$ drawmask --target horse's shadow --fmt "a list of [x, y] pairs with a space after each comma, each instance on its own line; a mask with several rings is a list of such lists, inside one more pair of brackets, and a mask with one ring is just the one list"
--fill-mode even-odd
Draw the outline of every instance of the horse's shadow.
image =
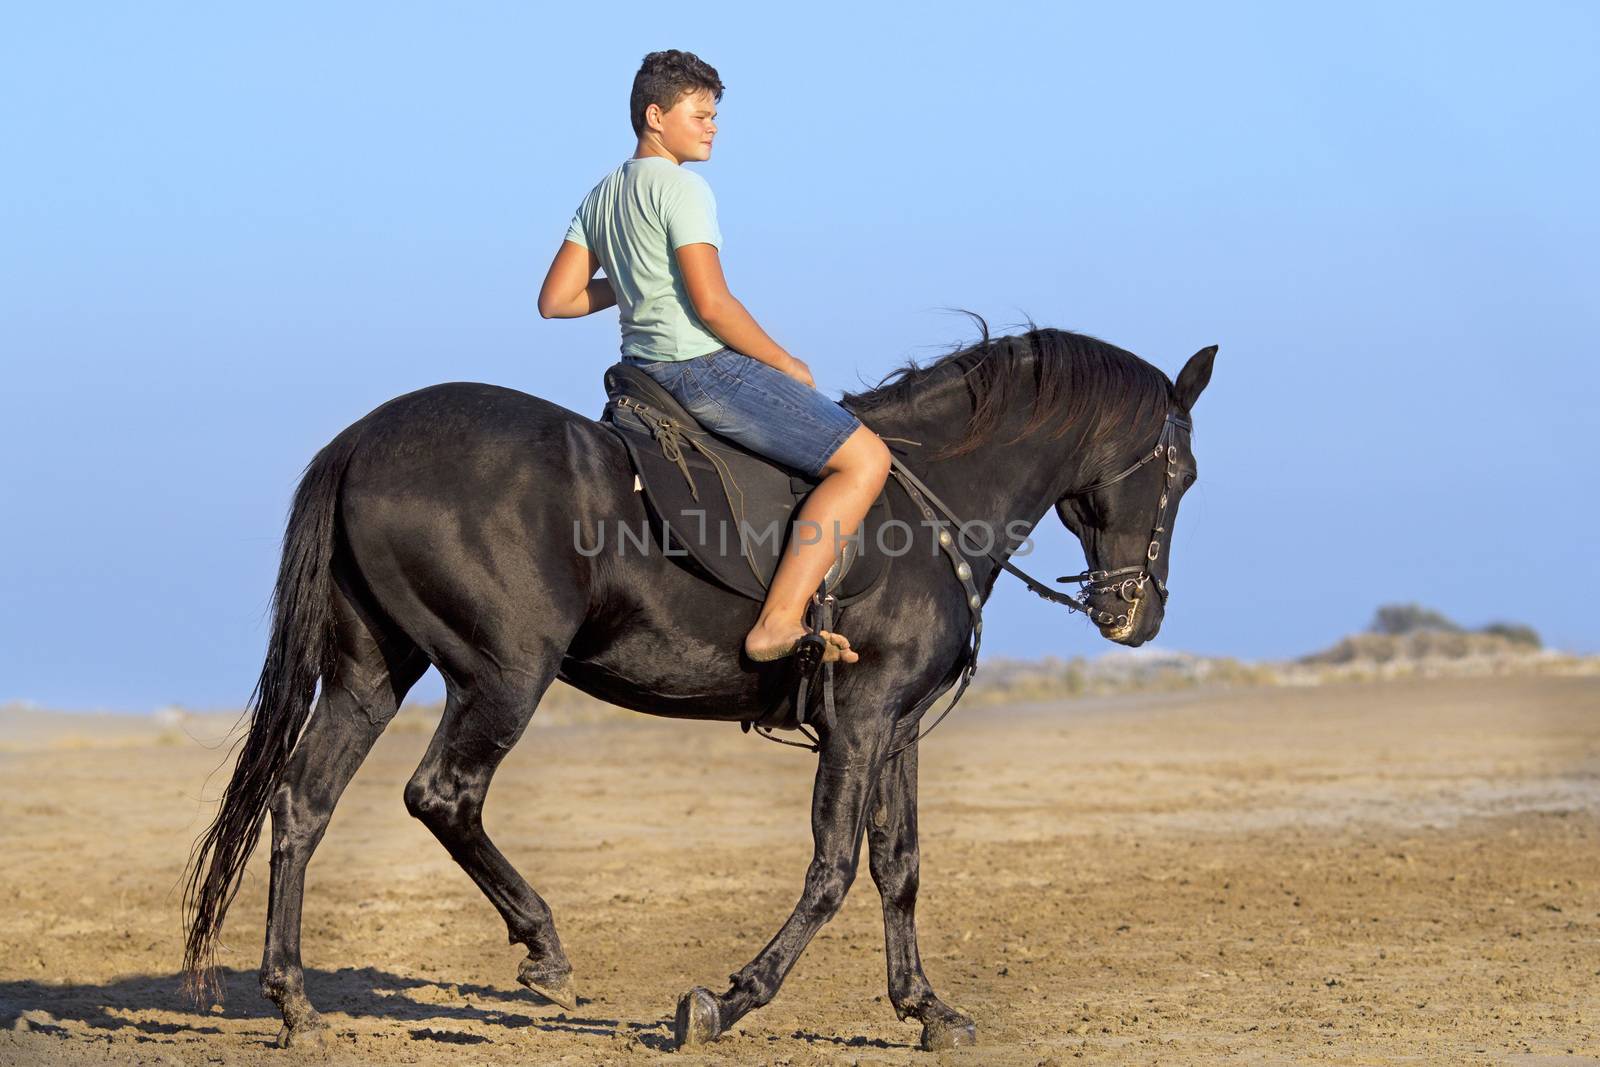
[[[654, 1050], [672, 1048], [671, 1019], [637, 1022], [560, 1012], [551, 1016], [532, 1016], [495, 1005], [526, 994], [470, 984], [449, 984], [462, 1003], [428, 1003], [408, 995], [411, 991], [444, 985], [421, 978], [405, 977], [369, 967], [306, 971], [307, 985], [315, 990], [319, 1009], [355, 1017], [384, 1019], [400, 1024], [453, 1020], [518, 1030], [530, 1029], [593, 1036], [627, 1036]], [[163, 1036], [221, 1033], [212, 1014], [198, 1008], [183, 994], [181, 974], [132, 976], [97, 984], [59, 985], [27, 980], [0, 982], [0, 1027], [10, 1031], [23, 1013], [43, 1011], [56, 1020], [107, 1031], [133, 1031], [137, 1040], [156, 1040]], [[277, 1008], [260, 996], [255, 970], [226, 969], [219, 976], [225, 996], [223, 1016], [278, 1021]], [[479, 1034], [421, 1026], [410, 1029], [413, 1039], [459, 1044], [479, 1043], [488, 1039]], [[151, 1011], [193, 1016], [193, 1022], [158, 1021], [128, 1017]], [[32, 1023], [34, 1028], [50, 1029], [50, 1023]]]

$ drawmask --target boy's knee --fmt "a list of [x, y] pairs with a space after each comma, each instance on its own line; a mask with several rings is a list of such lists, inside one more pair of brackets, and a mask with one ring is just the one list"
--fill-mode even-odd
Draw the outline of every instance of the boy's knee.
[[888, 448], [874, 432], [862, 424], [836, 451], [823, 470], [824, 475], [845, 471], [864, 481], [876, 481], [880, 486], [886, 479], [890, 469], [890, 454]]
[[874, 432], [867, 430], [869, 440], [864, 450], [863, 473], [881, 485], [887, 478], [891, 468], [891, 457], [888, 447]]

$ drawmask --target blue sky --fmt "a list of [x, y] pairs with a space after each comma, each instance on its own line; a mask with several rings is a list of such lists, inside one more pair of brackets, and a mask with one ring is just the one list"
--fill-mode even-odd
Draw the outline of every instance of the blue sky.
[[[644, 52], [685, 47], [717, 67], [727, 87], [714, 159], [698, 167], [717, 193], [731, 288], [832, 395], [973, 336], [963, 306], [1006, 333], [1024, 320], [1097, 334], [1174, 372], [1200, 346], [1221, 345], [1214, 382], [1195, 412], [1202, 480], [1182, 506], [1163, 647], [1257, 658], [1304, 654], [1364, 625], [1379, 602], [1417, 599], [1472, 625], [1501, 618], [1531, 622], [1556, 646], [1598, 651], [1594, 424], [1600, 263], [1598, 13], [1588, 4], [1092, 5], [607, 5], [603, 22], [571, 5], [289, 4], [257, 5], [13, 5], [0, 32], [0, 363], [0, 501], [0, 696], [68, 707], [238, 706], [258, 672], [284, 514], [297, 474], [321, 443], [387, 397], [441, 380], [483, 380], [534, 392], [592, 417], [617, 346], [615, 313], [547, 323], [534, 310], [538, 285], [581, 195], [633, 149], [627, 91]], [[986, 612], [986, 654], [1091, 654], [1106, 647], [1077, 619], [1004, 579]], [[1078, 546], [1047, 517], [1027, 569], [1045, 578], [1080, 569]]]

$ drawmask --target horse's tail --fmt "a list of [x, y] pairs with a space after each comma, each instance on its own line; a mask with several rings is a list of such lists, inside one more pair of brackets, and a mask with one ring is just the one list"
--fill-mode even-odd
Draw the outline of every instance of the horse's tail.
[[216, 817], [194, 848], [186, 874], [183, 901], [186, 924], [185, 989], [199, 1001], [220, 1000], [216, 955], [220, 931], [227, 910], [239, 888], [247, 861], [257, 842], [274, 791], [309, 715], [317, 684], [332, 668], [332, 565], [339, 487], [359, 436], [354, 425], [323, 448], [305, 469], [294, 497], [283, 542], [282, 559], [272, 598], [272, 623], [265, 662], [249, 702], [249, 726]]

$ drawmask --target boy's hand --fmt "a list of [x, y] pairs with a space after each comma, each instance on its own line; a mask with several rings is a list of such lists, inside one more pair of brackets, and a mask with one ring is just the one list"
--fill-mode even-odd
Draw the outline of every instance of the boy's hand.
[[790, 364], [784, 369], [785, 373], [811, 388], [815, 388], [815, 382], [807, 364], [798, 358], [790, 357]]

